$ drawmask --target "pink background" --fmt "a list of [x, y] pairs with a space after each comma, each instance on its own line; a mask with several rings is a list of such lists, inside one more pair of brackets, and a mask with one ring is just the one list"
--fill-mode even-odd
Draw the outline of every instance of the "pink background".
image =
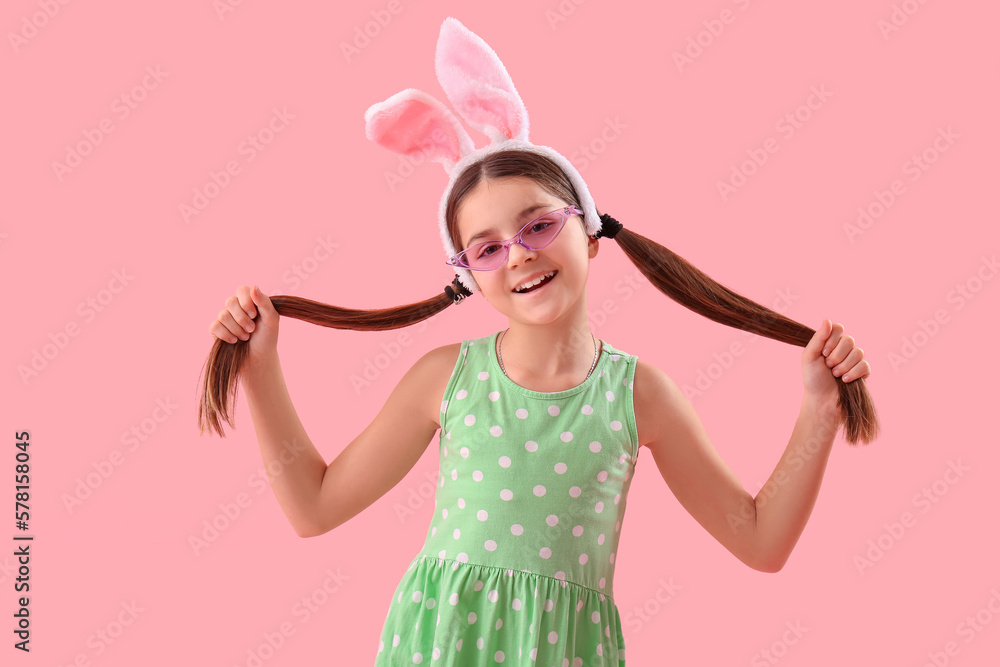
[[[195, 426], [200, 372], [212, 342], [207, 328], [241, 283], [352, 308], [383, 308], [430, 297], [450, 282], [434, 218], [446, 175], [435, 162], [414, 167], [364, 138], [363, 111], [406, 86], [444, 98], [432, 67], [441, 20], [454, 15], [498, 51], [529, 110], [532, 140], [555, 147], [577, 164], [602, 210], [669, 247], [721, 282], [767, 306], [785, 292], [795, 297], [781, 312], [815, 329], [826, 316], [843, 323], [874, 367], [869, 383], [884, 433], [870, 446], [853, 448], [838, 436], [812, 519], [783, 571], [761, 574], [740, 563], [684, 511], [643, 450], [628, 503], [616, 587], [630, 665], [924, 665], [993, 665], [1000, 654], [1000, 578], [996, 533], [997, 279], [998, 7], [993, 3], [844, 2], [833, 4], [717, 0], [711, 3], [549, 2], [170, 3], [5, 1], [3, 215], [0, 219], [0, 258], [5, 282], [2, 491], [8, 518], [0, 572], [4, 665], [247, 665], [283, 623], [294, 631], [260, 665], [371, 665], [391, 593], [422, 541], [431, 513], [437, 437], [405, 480], [364, 512], [329, 534], [297, 538], [268, 488], [244, 395], [228, 438], [200, 437]], [[755, 495], [788, 443], [802, 394], [800, 348], [741, 333], [694, 314], [653, 289], [643, 277], [635, 292], [615, 291], [635, 269], [611, 241], [593, 262], [589, 301], [595, 334], [667, 372], [682, 387], [712, 378], [691, 400], [722, 457]], [[318, 449], [330, 461], [367, 426], [404, 372], [430, 348], [498, 331], [507, 323], [480, 296], [408, 330], [361, 334], [283, 320], [278, 348], [296, 409]], [[14, 650], [13, 432], [31, 432], [31, 655]], [[189, 221], [180, 213], [230, 160], [241, 170]], [[764, 146], [778, 147], [727, 197], [717, 187]], [[189, 543], [241, 499], [240, 514], [199, 551]], [[76, 145], [87, 154], [65, 174], [53, 168]], [[357, 391], [351, 379], [386, 358], [374, 381]], [[367, 27], [374, 35], [348, 58], [341, 49]], [[859, 206], [879, 214], [853, 237]], [[253, 155], [240, 147], [257, 134], [269, 142]], [[21, 377], [36, 353], [48, 355], [38, 372]], [[267, 137], [276, 108], [292, 117]], [[735, 340], [746, 352], [724, 364], [721, 357]], [[417, 509], [401, 521], [396, 511], [410, 500]], [[909, 512], [912, 525], [890, 531]], [[390, 189], [386, 173], [404, 176]]]

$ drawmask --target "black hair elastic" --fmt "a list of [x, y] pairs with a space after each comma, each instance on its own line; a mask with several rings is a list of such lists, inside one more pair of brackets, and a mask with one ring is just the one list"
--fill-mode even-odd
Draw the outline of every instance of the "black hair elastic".
[[612, 238], [623, 228], [622, 224], [608, 214], [602, 214], [600, 218], [602, 222], [602, 227], [595, 236], [595, 238], [603, 237]]
[[444, 290], [454, 303], [459, 303], [464, 299], [472, 294], [461, 282], [457, 274], [452, 283], [444, 288]]

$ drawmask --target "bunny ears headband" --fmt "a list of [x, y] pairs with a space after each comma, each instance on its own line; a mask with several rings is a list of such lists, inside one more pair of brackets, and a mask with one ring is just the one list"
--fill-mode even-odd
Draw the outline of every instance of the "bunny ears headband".
[[[493, 152], [512, 149], [530, 151], [550, 158], [564, 171], [578, 194], [587, 234], [593, 236], [601, 231], [602, 223], [585, 182], [570, 161], [551, 148], [528, 142], [529, 121], [527, 111], [504, 65], [490, 46], [456, 19], [448, 16], [441, 26], [435, 54], [435, 74], [455, 110], [472, 127], [489, 137], [490, 143], [478, 149], [455, 115], [433, 96], [414, 88], [408, 88], [368, 108], [365, 113], [367, 138], [392, 151], [412, 157], [421, 157], [441, 163], [450, 178], [439, 205], [439, 229], [447, 258], [457, 253], [447, 229], [446, 216], [447, 202], [455, 181], [465, 168]], [[471, 293], [479, 289], [469, 269], [453, 267], [461, 284]]]

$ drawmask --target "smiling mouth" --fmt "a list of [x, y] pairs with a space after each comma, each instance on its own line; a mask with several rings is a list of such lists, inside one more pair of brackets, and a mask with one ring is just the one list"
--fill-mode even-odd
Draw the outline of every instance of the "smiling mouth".
[[532, 293], [539, 290], [547, 285], [552, 282], [557, 275], [558, 275], [558, 271], [554, 271], [551, 276], [545, 279], [540, 283], [527, 290], [522, 291], [512, 290], [514, 294], [527, 294]]

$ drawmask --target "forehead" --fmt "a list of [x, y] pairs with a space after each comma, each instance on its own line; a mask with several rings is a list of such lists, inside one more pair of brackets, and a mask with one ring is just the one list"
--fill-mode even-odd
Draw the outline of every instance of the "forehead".
[[530, 219], [557, 207], [566, 205], [528, 178], [519, 177], [482, 181], [466, 194], [456, 212], [456, 227], [458, 235], [464, 246], [488, 238], [513, 235]]

